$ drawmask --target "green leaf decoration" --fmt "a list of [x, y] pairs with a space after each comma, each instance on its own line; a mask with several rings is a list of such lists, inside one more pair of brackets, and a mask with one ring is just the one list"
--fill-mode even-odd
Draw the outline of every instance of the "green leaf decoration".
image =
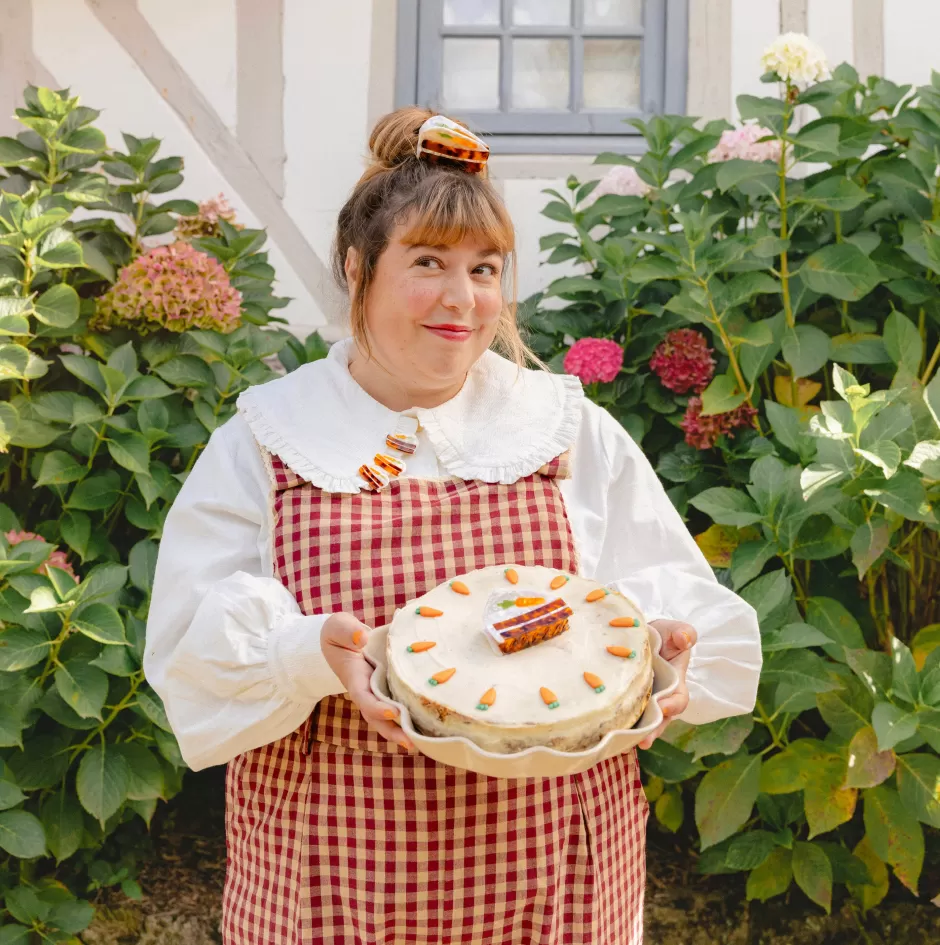
[[706, 773], [696, 790], [695, 803], [695, 818], [701, 837], [702, 849], [706, 849], [735, 833], [749, 818], [759, 791], [761, 767], [761, 757], [741, 754], [720, 764]]
[[127, 793], [130, 782], [130, 775], [125, 758], [115, 746], [101, 745], [87, 749], [77, 769], [76, 786], [79, 800], [83, 808], [102, 824], [120, 808], [127, 798]]

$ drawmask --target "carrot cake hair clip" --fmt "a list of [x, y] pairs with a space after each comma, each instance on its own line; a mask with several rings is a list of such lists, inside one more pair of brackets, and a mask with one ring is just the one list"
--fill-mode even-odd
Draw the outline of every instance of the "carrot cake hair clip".
[[425, 160], [431, 163], [455, 167], [469, 174], [477, 174], [485, 176], [489, 148], [485, 142], [466, 128], [443, 115], [435, 115], [425, 121], [419, 129], [416, 153], [419, 160]]

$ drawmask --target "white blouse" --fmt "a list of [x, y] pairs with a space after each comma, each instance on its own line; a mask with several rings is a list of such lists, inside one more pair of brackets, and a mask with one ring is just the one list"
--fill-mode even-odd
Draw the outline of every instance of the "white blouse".
[[[334, 344], [328, 357], [240, 395], [237, 415], [213, 433], [167, 517], [160, 547], [148, 624], [144, 670], [152, 686], [162, 698], [185, 760], [196, 771], [284, 737], [299, 727], [321, 698], [345, 691], [320, 651], [320, 630], [329, 614], [303, 615], [290, 591], [273, 575], [271, 491], [259, 444], [277, 455], [297, 474], [327, 491], [356, 493], [365, 486], [355, 470], [380, 450], [400, 415], [373, 400], [352, 378], [348, 369], [351, 341]], [[666, 617], [691, 623], [698, 633], [687, 677], [691, 702], [681, 718], [695, 725], [753, 710], [762, 658], [756, 612], [733, 592], [719, 584], [640, 449], [608, 413], [586, 399], [576, 378], [518, 369], [489, 351], [476, 363], [459, 395], [437, 408], [405, 410], [419, 425], [417, 454], [408, 458], [407, 476], [509, 482], [530, 474], [568, 448], [573, 452], [571, 478], [559, 481], [585, 576], [620, 587], [649, 618]]]

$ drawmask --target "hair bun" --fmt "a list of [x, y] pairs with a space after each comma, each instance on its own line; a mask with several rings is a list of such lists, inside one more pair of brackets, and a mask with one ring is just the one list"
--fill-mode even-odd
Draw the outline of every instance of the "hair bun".
[[423, 123], [435, 113], [430, 110], [414, 106], [399, 109], [379, 119], [372, 132], [369, 142], [369, 147], [374, 164], [383, 169], [392, 167], [402, 163], [410, 157], [416, 157], [416, 151], [419, 131]]

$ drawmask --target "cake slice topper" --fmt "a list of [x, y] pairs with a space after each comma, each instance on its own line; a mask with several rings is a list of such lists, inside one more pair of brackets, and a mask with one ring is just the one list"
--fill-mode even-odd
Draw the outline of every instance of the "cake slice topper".
[[572, 610], [562, 598], [548, 598], [529, 588], [492, 592], [484, 610], [484, 630], [487, 636], [503, 654], [509, 654], [530, 647], [559, 635], [569, 629], [568, 619], [572, 616]]

